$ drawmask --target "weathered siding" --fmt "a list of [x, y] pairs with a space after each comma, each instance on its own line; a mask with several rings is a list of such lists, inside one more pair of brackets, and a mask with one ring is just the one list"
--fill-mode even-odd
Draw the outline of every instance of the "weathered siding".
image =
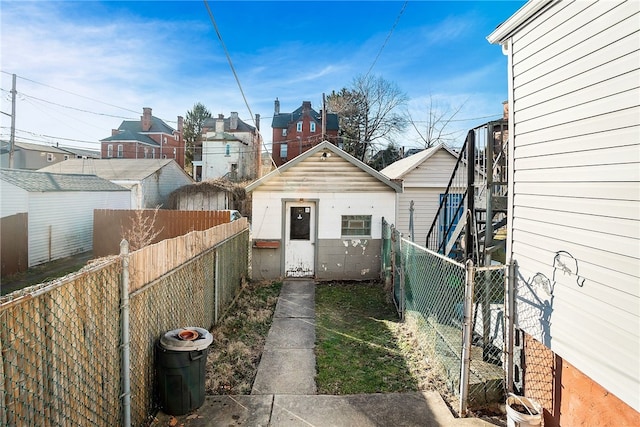
[[10, 183], [0, 180], [0, 217], [5, 217], [20, 213], [26, 213], [28, 210], [28, 192]]
[[343, 192], [369, 192], [392, 191], [389, 187], [366, 172], [356, 167], [346, 160], [329, 152], [329, 157], [323, 157], [320, 151], [293, 167], [286, 170], [276, 177], [266, 182], [259, 187], [260, 191], [312, 191], [330, 193], [338, 191]]
[[640, 44], [639, 29], [640, 3], [632, 0], [625, 2], [558, 2], [512, 36], [512, 52], [514, 137], [511, 157], [513, 209], [509, 243], [511, 255], [518, 263], [517, 288], [518, 325], [574, 366], [635, 409], [639, 411], [640, 345], [640, 200], [640, 96]]
[[118, 208], [125, 209], [129, 207], [130, 201], [128, 191], [120, 192], [59, 192], [31, 193], [30, 197], [28, 222], [29, 238], [29, 267], [75, 254], [92, 250], [93, 240], [93, 209]]
[[164, 205], [167, 201], [169, 195], [175, 190], [185, 185], [193, 183], [193, 181], [174, 161], [167, 164], [156, 172], [142, 180], [142, 194], [143, 204], [140, 208], [154, 208], [159, 205]]
[[[457, 159], [443, 148], [440, 149], [418, 166], [407, 173], [403, 177], [403, 192], [398, 194], [397, 229], [406, 236], [410, 236], [410, 209], [411, 201], [414, 201], [414, 216], [413, 220], [414, 230], [413, 242], [425, 245], [427, 234], [436, 215], [440, 201], [440, 194], [444, 194], [454, 169]], [[456, 175], [456, 182], [466, 182], [466, 167], [460, 167]], [[459, 190], [453, 192], [463, 192], [464, 188]]]

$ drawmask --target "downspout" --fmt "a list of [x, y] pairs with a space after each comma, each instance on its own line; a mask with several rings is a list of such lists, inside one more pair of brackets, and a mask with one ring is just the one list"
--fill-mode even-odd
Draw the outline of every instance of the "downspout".
[[127, 241], [123, 239], [120, 244], [120, 254], [122, 258], [122, 267], [120, 296], [121, 302], [120, 308], [121, 314], [121, 342], [120, 342], [122, 362], [121, 367], [121, 374], [122, 392], [120, 396], [122, 400], [123, 418], [122, 427], [129, 427], [131, 424], [131, 403], [130, 380], [130, 347], [129, 324], [129, 312], [130, 308], [129, 301], [129, 245]]

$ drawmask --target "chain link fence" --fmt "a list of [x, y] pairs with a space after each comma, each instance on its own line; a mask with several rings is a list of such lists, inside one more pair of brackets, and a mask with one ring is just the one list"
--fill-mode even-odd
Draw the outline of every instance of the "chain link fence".
[[[0, 425], [15, 426], [69, 425], [113, 426], [122, 425], [128, 417], [134, 426], [147, 425], [159, 402], [154, 394], [155, 374], [155, 346], [164, 332], [181, 327], [194, 326], [209, 328], [221, 318], [237, 294], [248, 271], [249, 229], [245, 228], [233, 235], [224, 237], [196, 256], [192, 256], [130, 293], [128, 302], [130, 343], [121, 343], [123, 299], [121, 293], [123, 275], [124, 256], [104, 258], [78, 272], [61, 279], [10, 294], [0, 298]], [[124, 417], [123, 396], [129, 394], [122, 387], [122, 345], [128, 345], [130, 352], [130, 414]], [[203, 242], [202, 232], [193, 232], [193, 238]], [[146, 268], [159, 270], [158, 265], [149, 264]], [[192, 245], [185, 237], [184, 246]], [[141, 250], [158, 250], [152, 246]]]
[[495, 403], [504, 402], [505, 386], [504, 294], [506, 266], [502, 265], [491, 267], [475, 267], [471, 264], [465, 265], [415, 244], [404, 238], [394, 227], [383, 220], [383, 250], [389, 249], [382, 257], [382, 271], [390, 270], [393, 298], [401, 316], [414, 332], [423, 350], [430, 355], [430, 361], [435, 368], [440, 371], [448, 386], [450, 392], [460, 398], [460, 411], [464, 413], [467, 408], [477, 409]]

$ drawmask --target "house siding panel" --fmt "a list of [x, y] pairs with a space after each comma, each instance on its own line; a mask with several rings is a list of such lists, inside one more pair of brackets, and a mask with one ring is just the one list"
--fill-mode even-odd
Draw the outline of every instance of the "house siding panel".
[[[511, 256], [518, 264], [516, 287], [519, 326], [637, 411], [640, 407], [639, 382], [640, 339], [639, 335], [640, 225], [639, 185], [640, 181], [639, 100], [640, 62], [624, 56], [640, 50], [638, 21], [640, 2], [560, 2], [513, 36], [513, 87], [514, 147], [510, 166], [513, 170], [513, 206], [510, 239]], [[545, 277], [554, 292], [549, 295], [540, 285]]]
[[114, 209], [128, 209], [130, 205], [129, 192], [64, 192], [32, 193], [30, 197], [29, 210], [29, 267], [75, 254], [92, 250], [93, 242], [93, 209], [109, 208]]
[[1, 196], [0, 211], [0, 217], [4, 218], [5, 217], [20, 213], [24, 213], [28, 212], [28, 194], [25, 190], [7, 182], [0, 180], [0, 192]]

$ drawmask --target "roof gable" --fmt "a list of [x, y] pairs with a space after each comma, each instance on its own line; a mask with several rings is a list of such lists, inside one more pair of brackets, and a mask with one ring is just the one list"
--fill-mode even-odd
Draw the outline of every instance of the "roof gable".
[[402, 179], [409, 173], [432, 157], [438, 150], [444, 150], [455, 158], [459, 157], [457, 153], [443, 144], [439, 144], [439, 145], [429, 148], [405, 158], [398, 160], [380, 171], [379, 172], [390, 179]]
[[401, 187], [377, 171], [327, 141], [324, 141], [261, 178], [248, 185], [245, 191], [252, 191], [262, 187], [277, 191], [276, 189], [298, 191], [334, 192], [349, 191], [379, 191], [390, 190], [398, 192], [402, 191]]
[[0, 176], [2, 180], [22, 189], [29, 192], [98, 191], [130, 191], [107, 180], [94, 175], [82, 174], [64, 174], [16, 169], [0, 169]]

